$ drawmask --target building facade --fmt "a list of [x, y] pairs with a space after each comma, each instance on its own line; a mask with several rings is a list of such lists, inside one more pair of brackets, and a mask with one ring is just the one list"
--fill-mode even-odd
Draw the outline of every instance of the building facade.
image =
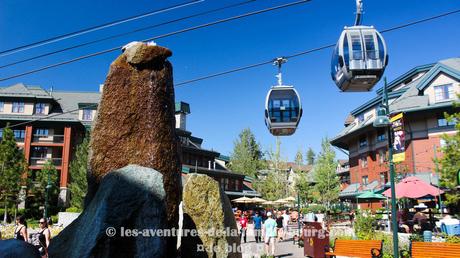
[[[425, 181], [434, 185], [438, 185], [437, 160], [443, 155], [440, 151], [444, 144], [441, 135], [455, 133], [454, 123], [446, 120], [444, 114], [458, 112], [458, 108], [453, 105], [458, 99], [457, 95], [460, 91], [460, 58], [452, 58], [431, 64], [415, 67], [388, 84], [388, 92], [391, 117], [402, 113], [403, 136], [399, 147], [403, 147], [404, 161], [396, 163], [396, 170], [398, 178], [414, 175]], [[345, 173], [345, 168], [340, 168], [342, 179], [343, 189], [341, 195], [343, 199], [353, 199], [359, 193], [369, 190], [379, 191], [388, 186], [389, 176], [387, 130], [373, 127], [373, 122], [376, 117], [376, 110], [381, 104], [383, 89], [377, 90], [377, 96], [352, 111], [345, 121], [345, 128], [335, 137], [331, 140], [331, 144], [349, 152], [349, 172]]]
[[13, 131], [18, 145], [24, 152], [25, 158], [33, 178], [38, 174], [49, 159], [58, 171], [60, 191], [58, 203], [63, 206], [67, 205], [69, 198], [68, 184], [69, 180], [69, 164], [76, 146], [82, 140], [96, 115], [97, 104], [100, 97], [99, 93], [47, 91], [37, 86], [30, 86], [19, 83], [5, 88], [0, 88], [0, 137], [4, 127], [9, 125]]
[[[70, 181], [69, 166], [74, 154], [76, 147], [90, 131], [93, 122], [97, 114], [97, 107], [101, 97], [101, 92], [71, 92], [46, 90], [38, 86], [31, 86], [20, 83], [8, 87], [0, 88], [0, 138], [4, 127], [8, 125], [13, 131], [18, 145], [24, 152], [25, 158], [32, 175], [33, 180], [47, 161], [51, 161], [58, 171], [60, 191], [58, 202], [60, 206], [68, 207], [70, 194], [68, 187]], [[218, 181], [231, 199], [242, 196], [260, 196], [252, 189], [251, 179], [227, 169], [228, 158], [213, 150], [207, 150], [201, 147], [203, 139], [192, 136], [192, 133], [186, 130], [186, 119], [191, 110], [189, 104], [179, 101], [176, 105], [176, 132], [180, 140], [182, 151], [181, 159], [183, 165], [182, 172], [185, 177], [189, 173], [201, 173], [209, 175]]]

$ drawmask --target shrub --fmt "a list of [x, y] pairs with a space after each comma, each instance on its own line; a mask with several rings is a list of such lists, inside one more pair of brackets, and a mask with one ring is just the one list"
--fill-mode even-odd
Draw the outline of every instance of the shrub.
[[66, 212], [76, 212], [77, 213], [82, 212], [79, 208], [75, 207], [70, 207], [66, 209]]
[[449, 234], [446, 238], [446, 242], [449, 243], [460, 244], [460, 236], [450, 235]]
[[362, 240], [369, 240], [373, 238], [375, 234], [375, 230], [376, 218], [368, 211], [361, 211], [357, 213], [354, 225], [354, 230], [357, 237]]
[[422, 235], [417, 234], [413, 234], [409, 236], [409, 241], [419, 242], [423, 242], [424, 240]]

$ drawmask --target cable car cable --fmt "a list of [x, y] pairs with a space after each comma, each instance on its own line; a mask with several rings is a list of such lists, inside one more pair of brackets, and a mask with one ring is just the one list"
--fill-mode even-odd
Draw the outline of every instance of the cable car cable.
[[[270, 61], [265, 61], [245, 66], [224, 71], [188, 80], [177, 83], [175, 83], [175, 86], [179, 86], [211, 78], [246, 70], [268, 64], [272, 63], [273, 59], [268, 60]], [[383, 33], [392, 31], [415, 25], [440, 18], [454, 14], [459, 13], [460, 9], [456, 10], [423, 19], [408, 23], [389, 28], [381, 31]], [[316, 52], [336, 46], [336, 42], [332, 44], [326, 45], [289, 55], [285, 56], [288, 59], [297, 57]]]
[[204, 2], [204, 0], [195, 0], [156, 10], [122, 19], [83, 29], [73, 32], [64, 34], [43, 40], [16, 47], [9, 49], [0, 51], [0, 57], [6, 56], [34, 48], [52, 43], [71, 38], [82, 35], [99, 30], [111, 27], [128, 22], [136, 20], [150, 16], [162, 13], [180, 8], [199, 3]]
[[[263, 13], [280, 9], [296, 5], [307, 3], [312, 0], [301, 0], [294, 2], [264, 9], [243, 14], [234, 16], [211, 22], [179, 30], [154, 37], [143, 40], [141, 41], [144, 42], [151, 41], [156, 39], [163, 38], [203, 28], [226, 22], [243, 18]], [[78, 61], [92, 57], [108, 53], [119, 50], [124, 46], [119, 46], [113, 48], [81, 56], [76, 58], [53, 64], [25, 72], [0, 79], [0, 82], [30, 74], [31, 74], [46, 70]]]
[[49, 56], [59, 53], [64, 52], [85, 46], [90, 45], [108, 40], [117, 38], [125, 36], [131, 34], [147, 30], [166, 25], [193, 18], [224, 10], [251, 3], [258, 0], [248, 0], [248, 1], [237, 3], [214, 9], [187, 16], [160, 23], [126, 32], [117, 34], [110, 36], [79, 44], [57, 50], [35, 56], [10, 63], [4, 65], [0, 65], [0, 69], [16, 65], [22, 63]]

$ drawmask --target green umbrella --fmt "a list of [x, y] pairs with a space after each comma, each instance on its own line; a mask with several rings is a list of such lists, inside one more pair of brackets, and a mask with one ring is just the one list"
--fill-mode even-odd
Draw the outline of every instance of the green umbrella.
[[371, 191], [366, 191], [368, 192], [365, 192], [356, 197], [356, 198], [361, 199], [385, 199], [387, 198], [382, 195], [383, 194], [378, 194]]

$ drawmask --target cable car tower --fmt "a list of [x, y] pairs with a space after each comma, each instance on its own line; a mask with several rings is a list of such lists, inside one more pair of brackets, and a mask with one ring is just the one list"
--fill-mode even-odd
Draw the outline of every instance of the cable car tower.
[[388, 62], [388, 56], [385, 42], [381, 34], [372, 26], [365, 26], [361, 25], [363, 8], [362, 7], [362, 0], [356, 0], [357, 11], [356, 12], [355, 25], [350, 27], [345, 27], [340, 36], [333, 53], [331, 63], [331, 74], [332, 78], [341, 91], [348, 92], [363, 92], [372, 90], [373, 87], [381, 78]]
[[286, 136], [294, 134], [300, 121], [302, 114], [301, 104], [299, 95], [295, 88], [292, 86], [283, 85], [281, 68], [283, 64], [287, 62], [287, 59], [281, 57], [275, 59], [274, 63], [278, 68], [278, 73], [276, 76], [278, 79], [278, 85], [272, 86], [267, 95], [265, 105], [265, 123], [271, 134], [275, 136]]

